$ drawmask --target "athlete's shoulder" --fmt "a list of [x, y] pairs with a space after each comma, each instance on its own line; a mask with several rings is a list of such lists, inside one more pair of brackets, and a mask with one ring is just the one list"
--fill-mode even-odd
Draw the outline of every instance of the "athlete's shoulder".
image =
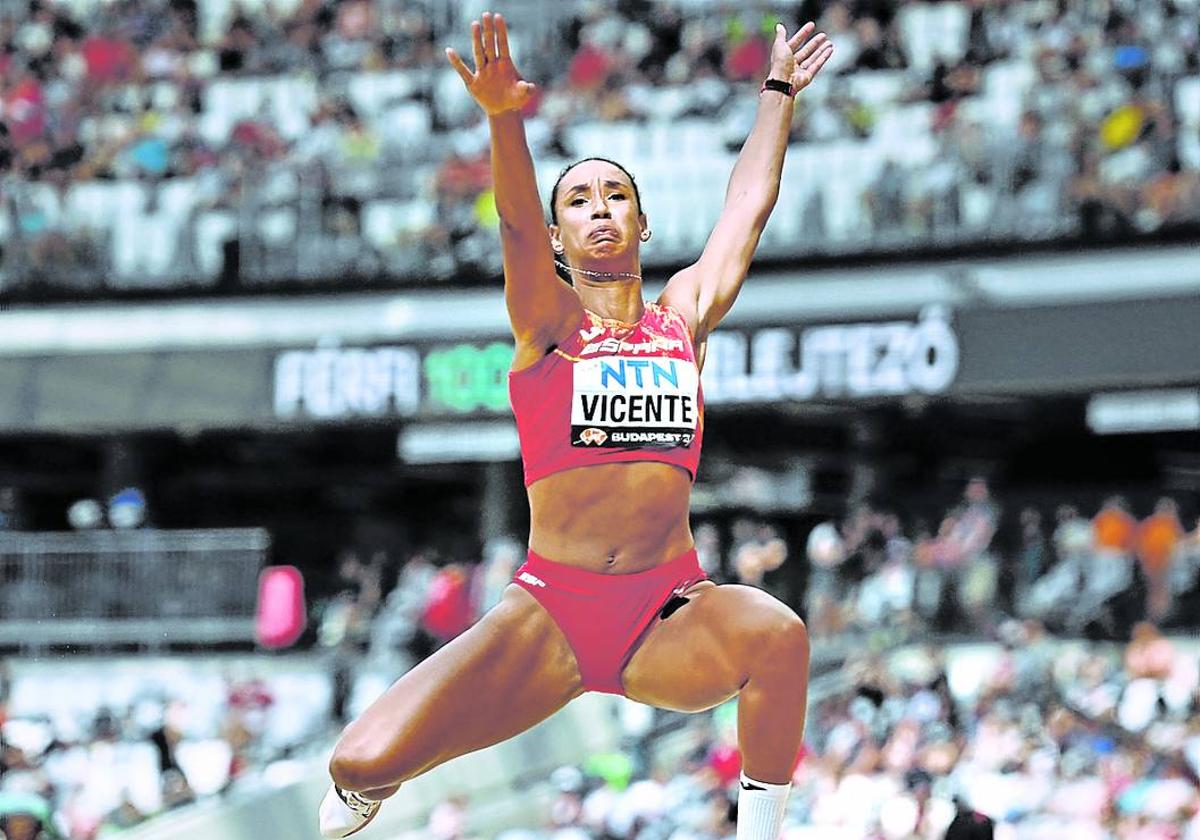
[[652, 313], [660, 328], [677, 332], [688, 339], [691, 344], [692, 331], [685, 315], [671, 303], [661, 300], [657, 301], [646, 301], [646, 313]]

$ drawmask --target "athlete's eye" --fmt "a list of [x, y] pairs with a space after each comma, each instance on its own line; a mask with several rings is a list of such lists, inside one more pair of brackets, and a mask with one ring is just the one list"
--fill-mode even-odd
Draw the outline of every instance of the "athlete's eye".
[[614, 193], [609, 196], [609, 199], [622, 199], [622, 200], [626, 198], [625, 194], [621, 193]]
[[569, 202], [570, 206], [579, 206], [584, 203], [586, 203], [587, 199], [581, 196], [577, 196]]

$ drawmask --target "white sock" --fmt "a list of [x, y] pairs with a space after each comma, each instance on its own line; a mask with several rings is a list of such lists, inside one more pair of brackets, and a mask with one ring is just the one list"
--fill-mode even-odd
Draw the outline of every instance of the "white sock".
[[786, 805], [792, 784], [770, 784], [756, 781], [741, 773], [738, 799], [737, 840], [778, 840], [780, 835], [786, 810]]

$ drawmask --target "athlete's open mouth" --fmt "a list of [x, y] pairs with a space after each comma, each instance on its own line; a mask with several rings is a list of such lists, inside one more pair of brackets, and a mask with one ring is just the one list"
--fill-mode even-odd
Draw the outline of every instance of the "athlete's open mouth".
[[588, 237], [595, 241], [619, 241], [619, 234], [616, 229], [607, 227], [594, 229]]

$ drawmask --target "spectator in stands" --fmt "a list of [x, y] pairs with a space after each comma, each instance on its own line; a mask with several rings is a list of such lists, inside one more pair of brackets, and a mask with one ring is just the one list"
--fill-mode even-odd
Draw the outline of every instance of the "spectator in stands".
[[823, 522], [814, 527], [807, 539], [806, 551], [810, 569], [810, 575], [807, 588], [805, 617], [811, 633], [815, 636], [831, 635], [845, 628], [841, 613], [843, 594], [838, 568], [846, 561], [846, 543], [835, 522]]
[[902, 52], [898, 49], [895, 39], [885, 37], [887, 33], [877, 18], [870, 15], [862, 15], [854, 22], [854, 30], [858, 43], [858, 55], [854, 58], [853, 68], [858, 71], [904, 70], [906, 62]]
[[163, 804], [165, 809], [172, 809], [191, 804], [196, 801], [196, 796], [185, 774], [179, 770], [172, 770], [163, 773]]
[[[842, 45], [830, 69], [850, 81], [905, 70], [924, 81], [915, 89], [871, 102], [840, 92], [796, 118], [796, 142], [855, 140], [869, 145], [877, 127], [908, 107], [915, 159], [883, 166], [877, 189], [858, 196], [872, 205], [872, 219], [843, 234], [890, 247], [927, 236], [964, 232], [979, 236], [1125, 235], [1200, 224], [1200, 183], [1193, 118], [1174, 96], [1180, 81], [1197, 72], [1196, 5], [1151, 0], [1143, 19], [1100, 8], [1037, 4], [829, 3], [822, 8], [822, 26]], [[104, 179], [115, 185], [180, 180], [196, 172], [189, 150], [198, 149], [224, 182], [241, 182], [245, 160], [222, 154], [239, 122], [279, 141], [271, 159], [280, 171], [298, 171], [306, 138], [279, 116], [289, 107], [317, 110], [322, 99], [378, 83], [391, 71], [408, 69], [423, 77], [436, 61], [436, 26], [459, 27], [454, 8], [434, 16], [429, 4], [303, 1], [286, 11], [237, 4], [221, 19], [191, 0], [151, 0], [101, 5], [99, 14], [80, 15], [74, 5], [26, 0], [0, 37], [0, 120], [10, 139], [0, 138], [0, 171], [11, 172], [16, 193], [29, 185], [52, 185], [72, 208], [74, 192]], [[602, 0], [566, 17], [569, 53], [555, 53], [555, 40], [521, 45], [546, 68], [570, 65], [571, 74], [533, 105], [568, 129], [581, 119], [666, 121], [689, 113], [723, 121], [736, 109], [735, 86], [761, 50], [762, 12], [703, 5], [686, 16], [665, 0], [640, 4]], [[10, 225], [0, 248], [6, 270], [28, 280], [87, 290], [105, 283], [124, 214], [95, 226], [72, 212], [41, 229]], [[436, 223], [427, 235], [397, 236], [386, 262], [410, 276], [437, 277], [498, 268], [484, 256], [496, 248], [484, 218], [466, 213], [453, 250], [433, 272], [420, 243], [445, 249]], [[389, 120], [395, 101], [361, 112], [362, 126], [351, 131], [350, 156], [373, 174], [394, 173], [386, 149], [407, 144]], [[409, 102], [425, 103], [440, 140], [459, 140], [470, 125], [469, 108], [454, 108], [434, 80], [419, 80]], [[267, 117], [246, 106], [277, 78], [314, 79], [316, 96], [266, 106]], [[323, 249], [331, 275], [370, 272], [377, 261], [359, 259], [361, 248]], [[368, 236], [359, 213], [345, 208], [322, 235], [361, 243]], [[413, 145], [405, 174], [435, 171], [447, 142], [423, 142]], [[400, 178], [374, 177], [355, 199], [361, 204], [413, 199], [391, 188]], [[177, 191], [168, 215], [209, 212], [204, 190], [193, 184]], [[219, 253], [194, 266], [167, 261], [180, 274], [218, 273]], [[266, 178], [231, 192], [239, 206], [271, 183]], [[922, 101], [939, 106], [929, 124], [910, 107]], [[806, 233], [826, 216], [819, 191]], [[219, 93], [231, 78], [246, 82], [235, 97]], [[257, 229], [239, 221], [236, 239], [258, 237]], [[944, 149], [922, 159], [921, 148], [930, 137]], [[346, 153], [332, 146], [322, 157], [327, 167]], [[204, 239], [199, 250], [221, 247]]]
[[830, 39], [841, 45], [846, 45], [847, 49], [843, 51], [840, 46], [836, 55], [832, 57], [827, 67], [828, 72], [840, 75], [853, 66], [858, 56], [859, 43], [854, 30], [854, 18], [848, 3], [838, 0], [825, 6], [819, 23], [822, 30], [829, 34]]
[[1056, 525], [1052, 540], [1057, 560], [1063, 562], [1081, 563], [1091, 550], [1094, 543], [1093, 526], [1079, 512], [1075, 505], [1060, 505], [1056, 511]]
[[474, 621], [476, 612], [471, 600], [470, 572], [465, 565], [451, 561], [437, 571], [430, 583], [421, 615], [421, 626], [436, 642], [439, 647], [464, 632]]
[[1176, 654], [1173, 645], [1149, 622], [1140, 622], [1135, 626], [1132, 638], [1125, 651], [1124, 660], [1125, 668], [1131, 679], [1145, 678], [1159, 680], [1169, 677], [1174, 666]]
[[867, 560], [867, 576], [859, 586], [856, 613], [856, 620], [862, 628], [895, 627], [906, 628], [912, 621], [916, 578], [913, 566], [912, 543], [903, 536], [898, 516], [886, 514], [881, 517], [880, 533], [884, 540], [882, 551], [873, 551]]
[[343, 554], [339, 573], [343, 581], [355, 590], [355, 600], [360, 612], [367, 617], [373, 615], [382, 600], [382, 575], [387, 562], [387, 553], [382, 551], [373, 551], [369, 561], [364, 562], [356, 552], [350, 551]]
[[227, 678], [226, 713], [222, 726], [224, 739], [229, 743], [232, 752], [228, 774], [230, 784], [252, 764], [266, 727], [268, 714], [276, 702], [276, 698], [265, 681], [255, 674], [243, 679]]
[[1200, 593], [1200, 517], [1196, 517], [1196, 527], [1184, 534], [1180, 541], [1175, 561], [1171, 565], [1171, 571], [1169, 584], [1174, 603], [1172, 618], [1177, 621], [1184, 621], [1185, 617], [1197, 614], [1194, 608]]
[[601, 94], [613, 69], [613, 59], [605, 48], [594, 27], [586, 27], [581, 34], [579, 45], [567, 66], [567, 82], [573, 88], [577, 95], [594, 99]]
[[977, 476], [969, 481], [964, 491], [963, 503], [948, 512], [942, 521], [937, 537], [928, 546], [934, 566], [942, 571], [943, 589], [941, 596], [938, 622], [944, 628], [951, 626], [960, 614], [970, 617], [973, 626], [982, 626], [988, 607], [995, 595], [998, 575], [994, 559], [987, 553], [997, 525], [998, 510], [991, 498], [987, 482]]
[[969, 480], [964, 492], [964, 508], [957, 521], [952, 538], [957, 551], [961, 553], [958, 595], [961, 606], [967, 613], [974, 627], [989, 627], [987, 615], [993, 605], [997, 587], [998, 572], [996, 560], [989, 552], [998, 525], [999, 509], [992, 499], [988, 483], [983, 477], [975, 477]]
[[164, 703], [157, 724], [153, 726], [148, 734], [148, 739], [157, 752], [159, 773], [163, 777], [172, 772], [181, 772], [177, 757], [176, 748], [184, 736], [180, 726], [181, 708], [178, 703]]
[[919, 519], [914, 529], [914, 542], [913, 555], [915, 576], [914, 587], [914, 608], [918, 616], [929, 626], [933, 626], [941, 606], [945, 584], [945, 574], [940, 565], [940, 549], [936, 538], [925, 521]]
[[955, 800], [956, 814], [944, 836], [944, 840], [993, 840], [994, 834], [994, 822], [991, 818], [972, 809], [962, 798]]
[[1020, 515], [1020, 551], [1014, 567], [1012, 599], [1010, 603], [1019, 604], [1024, 600], [1033, 584], [1049, 568], [1051, 560], [1049, 546], [1042, 528], [1042, 516], [1037, 509], [1031, 507], [1023, 509]]
[[1124, 686], [1117, 711], [1117, 720], [1127, 731], [1143, 733], [1156, 749], [1176, 748], [1182, 733], [1170, 728], [1172, 722], [1177, 725], [1186, 715], [1193, 714], [1197, 689], [1200, 685], [1200, 670], [1194, 657], [1186, 654], [1147, 621], [1135, 626], [1124, 660], [1128, 683]]
[[[1159, 700], [1171, 684], [1153, 675], [1133, 677], [1154, 682], [1147, 694], [1130, 684], [1103, 649], [1084, 649], [1047, 640], [1032, 626], [1008, 638], [1010, 656], [974, 649], [952, 681], [935, 654], [909, 651], [889, 660], [851, 659], [841, 671], [844, 687], [814, 708], [807, 755], [795, 774], [795, 797], [784, 836], [841, 836], [933, 840], [991, 837], [1002, 832], [1012, 837], [1132, 840], [1174, 838], [1200, 805], [1193, 774], [1200, 751], [1200, 719], [1183, 726]], [[590, 822], [614, 837], [722, 837], [727, 829], [702, 831], [692, 820], [689, 799], [654, 816], [643, 826], [630, 827], [620, 794], [591, 797]], [[1134, 709], [1146, 716], [1136, 730], [1116, 731], [1110, 723], [1119, 700], [1128, 722]], [[985, 671], [980, 689], [949, 691], [950, 683], [981, 672]], [[664, 783], [665, 791], [687, 790], [685, 773]], [[951, 800], [947, 790], [970, 790], [972, 803]], [[728, 782], [737, 778], [736, 768], [723, 776]], [[1178, 757], [1181, 743], [1192, 758]]]
[[146, 815], [126, 796], [119, 806], [105, 818], [105, 824], [113, 829], [120, 831], [131, 828], [145, 821]]
[[1011, 185], [1012, 201], [1006, 203], [1013, 214], [1009, 229], [1020, 230], [1019, 225], [1032, 234], [1041, 236], [1053, 230], [1053, 225], [1060, 216], [1060, 202], [1071, 173], [1072, 165], [1067, 148], [1054, 137], [1046, 132], [1044, 119], [1038, 111], [1029, 109], [1021, 113], [1015, 136], [1001, 137], [993, 146], [1000, 157], [997, 163], [997, 180], [999, 184]]
[[770, 57], [770, 48], [774, 22], [769, 20], [762, 20], [759, 27], [755, 29], [753, 20], [745, 21], [734, 18], [728, 22], [724, 69], [726, 77], [731, 81], [742, 82], [755, 80], [761, 72], [761, 68], [767, 64]]
[[908, 203], [906, 193], [909, 178], [898, 162], [889, 156], [885, 159], [875, 180], [864, 197], [871, 220], [872, 228], [881, 236], [894, 236], [900, 232], [907, 218]]
[[421, 626], [421, 616], [428, 599], [429, 588], [438, 571], [431, 561], [429, 552], [423, 551], [412, 555], [401, 566], [395, 584], [375, 619], [372, 631], [371, 651], [375, 655], [394, 655], [398, 651], [403, 651], [414, 661], [419, 661], [429, 655], [437, 643]]
[[333, 652], [330, 677], [333, 689], [331, 712], [334, 719], [340, 721], [346, 717], [352, 689], [351, 679], [360, 661], [368, 651], [377, 654], [394, 652], [393, 644], [405, 634], [402, 616], [400, 627], [396, 623], [395, 606], [380, 608], [382, 597], [382, 577], [387, 558], [385, 552], [374, 552], [370, 563], [364, 563], [354, 550], [346, 550], [340, 554], [338, 576], [341, 589], [337, 595], [324, 605], [318, 629], [318, 643]]
[[438, 803], [431, 809], [425, 830], [425, 835], [433, 840], [465, 840], [472, 835], [467, 834], [466, 821], [466, 812], [468, 801], [465, 796], [455, 796]]
[[50, 825], [46, 824], [43, 820], [33, 813], [14, 811], [0, 817], [0, 834], [6, 840], [51, 840], [57, 836]]
[[[744, 522], [735, 523], [734, 529], [736, 542], [733, 551], [732, 564], [739, 583], [763, 588], [763, 576], [779, 568], [787, 558], [788, 550], [786, 544], [770, 525]], [[739, 540], [738, 536], [739, 529], [743, 532]]]
[[1154, 513], [1140, 524], [1135, 536], [1137, 558], [1147, 583], [1146, 615], [1151, 622], [1160, 622], [1168, 615], [1171, 605], [1171, 595], [1170, 584], [1171, 568], [1184, 533], [1175, 501], [1165, 497], [1157, 501]]
[[1137, 530], [1137, 522], [1128, 509], [1126, 501], [1121, 496], [1112, 496], [1106, 500], [1103, 506], [1093, 518], [1093, 554], [1088, 564], [1082, 569], [1085, 587], [1102, 600], [1128, 584]]

